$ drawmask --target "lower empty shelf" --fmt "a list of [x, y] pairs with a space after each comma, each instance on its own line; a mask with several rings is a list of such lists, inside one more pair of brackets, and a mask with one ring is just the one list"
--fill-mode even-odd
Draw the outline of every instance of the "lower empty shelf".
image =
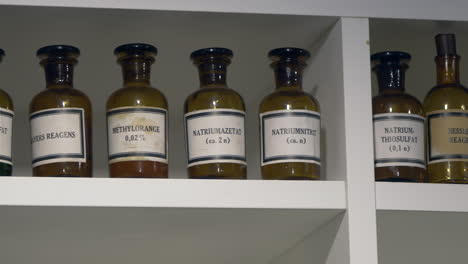
[[159, 262], [164, 263], [224, 263], [228, 264], [243, 263], [268, 263], [338, 215], [341, 211], [337, 210], [257, 209], [132, 208], [68, 207], [2, 207], [0, 211], [2, 222], [0, 242], [2, 260], [6, 263], [39, 263], [48, 263], [53, 264], [66, 263], [70, 264], [87, 263], [109, 263], [118, 264]]
[[421, 263], [428, 264], [451, 263], [467, 263], [466, 248], [468, 244], [468, 213], [456, 212], [414, 211], [385, 211], [379, 210], [377, 214], [379, 260], [379, 264], [388, 264], [397, 263], [406, 264]]
[[160, 262], [165, 263], [227, 263], [262, 263], [267, 264], [319, 229], [343, 215], [346, 208], [344, 182], [236, 181], [206, 180], [65, 179], [50, 178], [12, 177], [0, 179], [0, 211], [1, 219], [0, 254], [5, 263], [44, 263], [56, 264], [107, 263], [119, 264]]
[[433, 184], [423, 183], [376, 183], [377, 222], [379, 257], [379, 264], [405, 263], [423, 263], [427, 264], [450, 263], [467, 263], [466, 250], [468, 243], [468, 185]]

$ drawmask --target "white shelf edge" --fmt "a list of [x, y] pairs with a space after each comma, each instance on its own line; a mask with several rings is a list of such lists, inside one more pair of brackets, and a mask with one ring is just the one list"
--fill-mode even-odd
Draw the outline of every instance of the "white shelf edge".
[[197, 208], [253, 208], [276, 209], [337, 209], [342, 210], [346, 209], [345, 186], [343, 181], [273, 181], [251, 180], [204, 180], [182, 179], [121, 179], [99, 178], [50, 178], [28, 177], [5, 177], [0, 179], [0, 206], [72, 206], [95, 207], [152, 207]]
[[273, 14], [330, 16], [387, 18], [410, 19], [451, 20], [468, 21], [468, 16], [465, 11], [468, 7], [468, 2], [461, 0], [456, 0], [458, 3], [446, 4], [437, 0], [395, 0], [391, 1], [381, 0], [349, 1], [345, 4], [340, 0], [318, 0], [312, 1], [302, 0], [280, 1], [259, 0], [251, 1], [247, 4], [242, 1], [231, 1], [209, 0], [204, 1], [178, 0], [167, 1], [159, 0], [134, 0], [130, 1], [114, 0], [104, 0], [100, 1], [80, 0], [0, 0], [0, 5], [39, 7], [69, 7], [115, 9], [178, 11], [214, 12], [229, 13], [244, 13]]
[[421, 183], [399, 183], [377, 182], [376, 185], [376, 204], [377, 210], [413, 211], [453, 212], [468, 212], [468, 185], [439, 184]]

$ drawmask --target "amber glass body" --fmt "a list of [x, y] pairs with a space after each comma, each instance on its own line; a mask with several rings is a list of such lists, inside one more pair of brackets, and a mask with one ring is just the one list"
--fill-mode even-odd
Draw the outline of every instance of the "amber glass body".
[[[460, 57], [455, 55], [437, 56], [435, 60], [437, 67], [437, 85], [431, 89], [425, 98], [424, 103], [424, 109], [426, 113], [435, 111], [454, 110], [462, 110], [467, 111], [468, 107], [468, 90], [460, 84], [459, 77], [459, 65]], [[464, 161], [448, 161], [431, 164], [428, 164], [428, 181], [434, 183], [461, 183], [468, 184], [468, 162]]]
[[[303, 70], [306, 66], [305, 59], [290, 61], [276, 61], [272, 63], [272, 67], [275, 73], [276, 89], [273, 93], [265, 97], [262, 101], [259, 108], [259, 114], [266, 112], [280, 110], [306, 110], [320, 112], [320, 107], [318, 101], [311, 95], [303, 91], [302, 86], [302, 76]], [[320, 165], [312, 163], [298, 162], [285, 162], [261, 166], [262, 176], [263, 179], [274, 180], [320, 180]]]
[[[118, 55], [118, 61], [122, 67], [124, 83], [123, 88], [116, 91], [110, 96], [107, 102], [107, 110], [120, 107], [156, 107], [168, 110], [168, 104], [166, 98], [161, 92], [150, 85], [150, 69], [151, 65], [154, 61], [153, 55], [149, 54], [132, 54], [122, 53]], [[110, 163], [109, 166], [110, 177], [123, 178], [168, 178], [168, 164], [154, 161], [141, 160], [133, 161], [134, 160]]]
[[[14, 111], [13, 107], [13, 103], [11, 98], [5, 91], [1, 90], [0, 91], [0, 107], [6, 109], [13, 111]], [[1, 163], [0, 161], [0, 176], [11, 176], [12, 174], [12, 165], [5, 163]], [[0, 63], [3, 57], [0, 53]]]
[[[422, 105], [416, 98], [406, 93], [404, 81], [405, 71], [408, 66], [404, 63], [398, 66], [389, 66], [380, 64], [374, 67], [373, 69], [377, 76], [379, 84], [379, 92], [377, 96], [373, 97], [372, 103], [373, 109], [373, 114], [398, 113], [412, 114], [424, 117], [424, 113]], [[411, 182], [424, 182], [426, 178], [426, 170], [420, 167], [402, 166], [388, 166], [384, 167], [375, 167], [375, 181]]]
[[[226, 80], [226, 70], [227, 66], [230, 62], [230, 56], [217, 56], [209, 55], [194, 58], [194, 64], [199, 68], [200, 85], [200, 89], [189, 96], [186, 100], [184, 106], [184, 114], [198, 110], [215, 109], [231, 109], [245, 111], [245, 105], [241, 96], [235, 91], [227, 87]], [[208, 163], [210, 164], [195, 165], [188, 168], [188, 174], [189, 178], [209, 179], [245, 179], [247, 166], [243, 164], [233, 163]]]
[[84, 108], [86, 148], [86, 162], [59, 162], [41, 165], [37, 166], [33, 168], [33, 176], [48, 176], [52, 177], [56, 176], [73, 177], [92, 177], [92, 142], [91, 138], [92, 124], [92, 114], [91, 103], [88, 97], [82, 92], [73, 88], [73, 68], [77, 61], [76, 56], [71, 55], [66, 57], [58, 57], [50, 56], [41, 58], [41, 65], [44, 67], [46, 75], [46, 89], [35, 96], [30, 103], [30, 114], [42, 110], [53, 108]]

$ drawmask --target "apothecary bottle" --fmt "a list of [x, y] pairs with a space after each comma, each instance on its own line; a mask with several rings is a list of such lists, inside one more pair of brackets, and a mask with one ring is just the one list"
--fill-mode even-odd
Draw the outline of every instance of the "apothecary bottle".
[[[13, 118], [14, 114], [13, 103], [9, 95], [4, 91], [0, 89], [0, 176], [11, 176], [12, 172], [12, 157], [11, 153], [12, 139], [12, 128]], [[0, 50], [0, 63], [5, 53], [1, 48]]]
[[92, 177], [92, 170], [91, 127], [92, 122], [91, 103], [86, 95], [73, 87], [73, 68], [77, 63], [77, 59], [80, 53], [78, 48], [65, 45], [53, 45], [41, 48], [36, 53], [45, 72], [46, 80], [46, 89], [35, 96], [30, 103], [30, 120], [33, 176]]
[[270, 51], [268, 55], [273, 62], [271, 66], [275, 72], [276, 87], [275, 91], [263, 99], [259, 107], [260, 119], [261, 149], [261, 167], [263, 179], [304, 180], [320, 180], [320, 138], [321, 120], [319, 103], [314, 97], [303, 90], [302, 83], [302, 77], [306, 62], [310, 55], [307, 50], [296, 48], [279, 48]]
[[164, 95], [150, 84], [150, 69], [155, 60], [157, 49], [152, 45], [140, 43], [120, 45], [114, 50], [118, 63], [122, 66], [123, 80], [123, 87], [112, 94], [107, 101], [107, 116], [109, 165], [110, 177], [168, 178], [168, 164], [167, 141], [168, 120], [167, 116], [168, 104]]
[[411, 58], [410, 54], [399, 51], [388, 51], [374, 54], [370, 57], [373, 63], [373, 70], [377, 77], [379, 89], [379, 94], [372, 99], [373, 111], [374, 141], [375, 169], [375, 180], [382, 181], [424, 182], [426, 173], [424, 127], [425, 118], [423, 109], [421, 103], [414, 97], [405, 92], [405, 72], [408, 67], [408, 62]]
[[229, 88], [226, 83], [226, 71], [233, 55], [231, 50], [224, 48], [207, 48], [195, 51], [191, 54], [191, 58], [199, 71], [200, 89], [192, 94], [186, 99], [184, 109], [184, 116], [188, 162], [188, 174], [190, 178], [211, 178], [242, 179], [246, 178], [245, 135], [245, 105], [241, 96], [235, 91]]
[[468, 91], [460, 84], [459, 73], [459, 65], [460, 57], [457, 53], [456, 48], [455, 34], [440, 34], [435, 37], [437, 52], [435, 59], [437, 72], [437, 85], [431, 89], [425, 98], [424, 103], [424, 107], [427, 117], [427, 148], [428, 176], [429, 182], [442, 183], [468, 183]]

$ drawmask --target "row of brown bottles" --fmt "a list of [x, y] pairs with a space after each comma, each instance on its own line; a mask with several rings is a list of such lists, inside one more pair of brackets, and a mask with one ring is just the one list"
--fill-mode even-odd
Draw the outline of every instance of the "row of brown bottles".
[[[122, 69], [124, 85], [110, 96], [107, 103], [108, 154], [110, 177], [168, 178], [168, 155], [167, 151], [168, 123], [168, 104], [164, 95], [150, 85], [150, 69], [158, 50], [149, 44], [134, 43], [117, 47], [114, 52]], [[37, 53], [46, 74], [46, 89], [34, 97], [30, 105], [30, 116], [33, 176], [92, 177], [91, 128], [91, 103], [87, 96], [73, 87], [73, 69], [79, 55], [78, 48], [64, 45], [42, 47]], [[241, 96], [226, 85], [226, 71], [233, 55], [231, 50], [223, 48], [208, 48], [195, 51], [190, 56], [199, 71], [200, 89], [189, 96], [184, 105], [184, 116], [189, 178], [199, 178], [246, 179], [245, 134], [245, 105]], [[262, 172], [264, 179], [304, 179], [311, 180], [320, 178], [320, 115], [318, 102], [311, 96], [302, 91], [302, 73], [310, 54], [305, 50], [294, 48], [279, 48], [269, 53], [276, 76], [276, 91], [264, 99], [260, 105]], [[13, 114], [10, 99], [6, 96], [5, 103], [0, 100], [2, 111], [8, 116], [10, 133]], [[2, 175], [11, 175], [11, 157], [10, 153], [9, 170]]]
[[375, 178], [379, 181], [397, 181], [420, 182], [449, 183], [468, 183], [468, 90], [459, 83], [459, 65], [460, 57], [456, 51], [455, 34], [440, 34], [435, 37], [437, 50], [437, 55], [435, 59], [437, 67], [437, 85], [430, 90], [422, 104], [414, 97], [405, 92], [405, 71], [408, 67], [407, 63], [411, 57], [408, 53], [396, 51], [376, 53], [370, 58], [375, 64], [373, 68], [377, 76], [379, 87], [379, 94], [373, 98], [374, 143], [375, 149]]

